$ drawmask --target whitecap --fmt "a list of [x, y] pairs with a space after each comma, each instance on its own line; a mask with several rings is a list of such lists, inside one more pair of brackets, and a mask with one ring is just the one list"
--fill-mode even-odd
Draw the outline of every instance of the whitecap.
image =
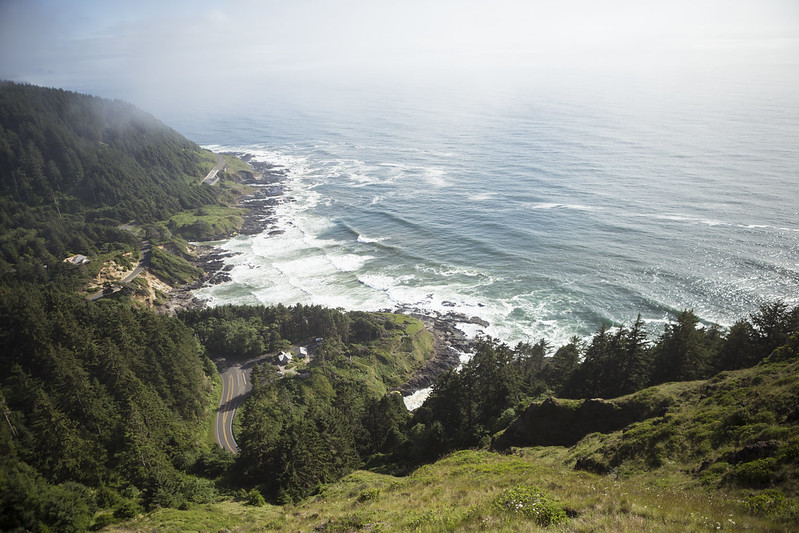
[[333, 255], [328, 254], [328, 258], [335, 268], [342, 272], [353, 272], [359, 270], [364, 267], [365, 264], [375, 258], [372, 256], [364, 256], [355, 254]]
[[361, 234], [359, 234], [356, 240], [358, 243], [367, 244], [377, 243], [382, 242], [386, 240], [387, 239], [382, 237], [378, 238], [373, 238], [367, 237]]
[[429, 273], [442, 277], [449, 278], [457, 276], [461, 276], [473, 278], [487, 278], [490, 282], [492, 278], [479, 271], [459, 267], [449, 266], [431, 266], [419, 264], [414, 267], [417, 271]]
[[478, 202], [493, 200], [497, 197], [496, 193], [492, 192], [482, 192], [480, 193], [467, 193], [467, 197], [469, 201]]
[[651, 215], [651, 217], [660, 220], [679, 222], [683, 222], [693, 224], [701, 224], [711, 226], [715, 226], [730, 225], [724, 222], [714, 219], [710, 219], [691, 215], [676, 213], [667, 213], [665, 214], [659, 214]]
[[423, 171], [423, 179], [429, 184], [437, 188], [445, 188], [450, 186], [451, 184], [446, 178], [446, 173], [443, 169], [437, 168], [425, 168]]
[[552, 203], [543, 202], [541, 203], [535, 203], [529, 206], [532, 209], [540, 210], [559, 209], [566, 209], [582, 211], [590, 211], [600, 209], [595, 207], [578, 204], [574, 204]]
[[485, 334], [484, 327], [478, 324], [467, 322], [460, 322], [455, 324], [455, 327], [466, 335], [467, 338], [474, 339], [481, 335]]
[[412, 275], [392, 276], [384, 274], [363, 274], [358, 276], [358, 280], [365, 285], [373, 289], [380, 291], [387, 292], [391, 289], [414, 278]]

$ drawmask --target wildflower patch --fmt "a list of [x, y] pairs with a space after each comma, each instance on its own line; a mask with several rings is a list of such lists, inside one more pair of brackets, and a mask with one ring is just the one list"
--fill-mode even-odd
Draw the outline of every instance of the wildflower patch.
[[567, 517], [566, 511], [560, 502], [535, 486], [522, 485], [507, 489], [494, 501], [495, 506], [506, 513], [519, 514], [535, 521], [542, 526], [548, 526], [565, 521]]

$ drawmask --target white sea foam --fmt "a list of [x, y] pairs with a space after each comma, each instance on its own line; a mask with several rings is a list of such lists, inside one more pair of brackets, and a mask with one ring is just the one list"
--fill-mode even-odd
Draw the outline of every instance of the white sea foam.
[[482, 202], [497, 199], [497, 194], [493, 192], [481, 192], [479, 193], [467, 193], [467, 197], [469, 201], [478, 202]]
[[[489, 327], [465, 326], [511, 343], [544, 339], [561, 346], [574, 334], [588, 339], [602, 321], [629, 323], [639, 309], [657, 329], [678, 309], [693, 308], [705, 318], [728, 323], [733, 310], [749, 312], [753, 301], [794, 291], [798, 260], [795, 219], [796, 191], [764, 180], [752, 188], [749, 168], [738, 170], [721, 149], [703, 151], [712, 162], [691, 158], [695, 188], [661, 178], [684, 175], [686, 148], [676, 139], [684, 121], [627, 131], [622, 122], [603, 121], [642, 150], [607, 139], [592, 138], [592, 119], [565, 106], [546, 109], [548, 118], [542, 121], [523, 114], [493, 117], [492, 128], [515, 135], [487, 139], [464, 132], [464, 149], [445, 139], [432, 123], [428, 133], [423, 117], [409, 112], [381, 118], [397, 126], [388, 134], [370, 122], [329, 139], [322, 129], [305, 138], [323, 138], [321, 142], [282, 145], [212, 146], [213, 151], [251, 152], [255, 159], [285, 168], [285, 201], [273, 209], [283, 235], [240, 237], [221, 246], [242, 254], [227, 260], [233, 281], [199, 291], [215, 303], [260, 301], [267, 303], [311, 302], [366, 311], [405, 305], [434, 313], [460, 313], [489, 321]], [[796, 148], [785, 144], [782, 166], [767, 164], [783, 183], [793, 183], [786, 164], [795, 159]], [[554, 123], [574, 123], [585, 138], [563, 137]], [[536, 150], [519, 150], [515, 143], [520, 131]], [[585, 211], [590, 211], [605, 224], [586, 224]], [[557, 215], [557, 225], [541, 225], [544, 214]], [[727, 191], [740, 188], [745, 193], [733, 198]], [[478, 155], [471, 148], [483, 142], [487, 143]], [[469, 238], [459, 244], [457, 236], [469, 231]], [[713, 146], [716, 138], [699, 139]], [[602, 108], [603, 118], [615, 110]]]
[[374, 258], [373, 256], [369, 256], [353, 254], [336, 255], [328, 254], [327, 257], [330, 262], [335, 266], [335, 268], [342, 272], [353, 272], [362, 269], [366, 263]]
[[745, 229], [766, 229], [779, 231], [784, 232], [799, 232], [799, 228], [780, 227], [771, 225], [763, 224], [738, 224], [737, 227]]
[[710, 219], [693, 215], [676, 213], [667, 213], [665, 214], [660, 214], [644, 215], [660, 220], [679, 222], [684, 222], [692, 224], [712, 226], [716, 226], [729, 225], [725, 222], [714, 219]]
[[373, 238], [367, 237], [361, 234], [359, 234], [356, 240], [359, 243], [365, 244], [369, 244], [383, 242], [388, 239], [384, 238], [386, 237]]
[[527, 205], [531, 209], [540, 210], [563, 209], [582, 211], [592, 211], [602, 209], [598, 207], [576, 204], [551, 203], [549, 202], [541, 202], [539, 203], [534, 203]]
[[416, 270], [423, 272], [431, 273], [437, 276], [445, 277], [462, 276], [473, 278], [486, 278], [490, 281], [492, 278], [481, 272], [465, 268], [449, 266], [420, 265], [422, 264], [414, 266]]
[[469, 323], [464, 322], [456, 323], [455, 327], [464, 333], [469, 339], [474, 339], [481, 335], [485, 334], [485, 330], [483, 326], [469, 322]]
[[413, 275], [392, 276], [387, 274], [377, 273], [373, 273], [371, 274], [362, 274], [358, 276], [359, 281], [370, 288], [383, 292], [389, 292], [410, 280], [414, 279]]
[[432, 391], [432, 387], [428, 387], [415, 391], [413, 394], [403, 397], [403, 400], [407, 409], [410, 411], [412, 411], [420, 407], [424, 402], [428, 398]]
[[449, 187], [452, 184], [446, 178], [447, 173], [444, 169], [438, 168], [427, 168], [423, 169], [422, 178], [430, 185], [439, 188]]

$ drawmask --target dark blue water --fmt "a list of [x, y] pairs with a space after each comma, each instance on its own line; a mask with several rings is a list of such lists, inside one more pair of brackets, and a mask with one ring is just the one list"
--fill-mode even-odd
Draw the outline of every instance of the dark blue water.
[[599, 80], [588, 83], [533, 81], [502, 85], [451, 85], [277, 86], [260, 88], [201, 117], [167, 117], [181, 132], [213, 149], [243, 151], [288, 168], [287, 189], [292, 200], [277, 208], [282, 235], [237, 237], [220, 246], [242, 253], [231, 259], [233, 281], [199, 291], [213, 303], [309, 303], [368, 310], [408, 306], [480, 317], [492, 323], [487, 332], [510, 342], [546, 337], [555, 344], [594, 332], [602, 323], [630, 323], [639, 312], [655, 331], [678, 310], [692, 309], [705, 321], [728, 325], [776, 297], [799, 305], [799, 98], [788, 87], [744, 80], [720, 80], [625, 83]]

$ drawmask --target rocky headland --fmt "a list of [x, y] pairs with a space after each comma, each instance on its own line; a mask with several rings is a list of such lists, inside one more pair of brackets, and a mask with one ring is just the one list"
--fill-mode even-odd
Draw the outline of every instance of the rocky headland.
[[440, 374], [461, 365], [461, 355], [473, 353], [476, 340], [469, 337], [456, 325], [466, 323], [478, 324], [484, 327], [489, 324], [478, 317], [469, 317], [457, 313], [435, 314], [428, 311], [423, 313], [413, 309], [397, 309], [396, 312], [408, 314], [422, 321], [426, 329], [433, 334], [434, 340], [433, 346], [434, 352], [433, 357], [404, 384], [398, 390], [405, 396], [409, 395], [420, 389], [429, 388]]

